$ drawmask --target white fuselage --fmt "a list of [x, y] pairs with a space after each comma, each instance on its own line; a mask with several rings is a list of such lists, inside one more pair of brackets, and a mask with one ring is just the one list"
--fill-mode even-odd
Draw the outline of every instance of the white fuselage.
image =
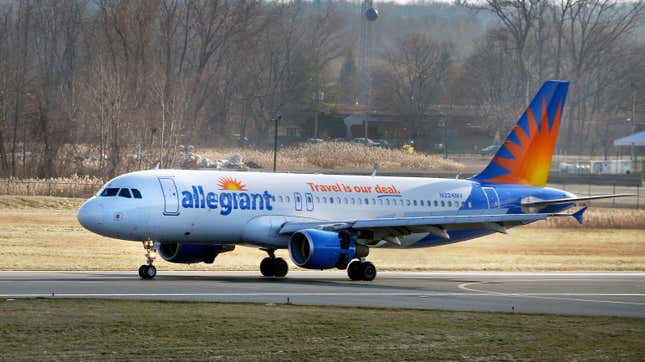
[[[478, 183], [466, 180], [397, 177], [349, 176], [335, 175], [178, 170], [149, 170], [122, 175], [110, 181], [79, 210], [78, 220], [90, 230], [107, 236], [136, 241], [146, 241], [233, 244], [241, 243], [280, 248], [287, 247], [288, 237], [278, 235], [277, 231], [286, 221], [323, 221], [377, 218], [480, 213], [490, 208], [500, 208], [499, 199], [495, 191], [484, 193]], [[108, 189], [137, 189], [143, 197], [101, 196]], [[414, 234], [406, 238], [405, 246], [422, 237]]]

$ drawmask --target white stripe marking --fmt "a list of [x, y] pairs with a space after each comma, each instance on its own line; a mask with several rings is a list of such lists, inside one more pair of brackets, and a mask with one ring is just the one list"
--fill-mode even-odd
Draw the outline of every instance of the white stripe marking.
[[625, 293], [604, 293], [600, 294], [594, 293], [501, 293], [497, 294], [485, 293], [439, 293], [387, 292], [383, 293], [375, 292], [296, 292], [295, 293], [283, 292], [249, 293], [57, 293], [30, 293], [0, 294], [0, 298], [21, 297], [45, 297], [49, 296], [70, 297], [101, 297], [138, 296], [136, 297], [151, 296], [167, 297], [176, 296], [188, 296], [192, 297], [199, 296], [225, 297], [230, 296], [249, 296], [247, 297], [262, 296], [412, 296], [410, 297], [419, 296], [423, 297], [460, 296], [495, 297], [505, 296], [514, 297], [551, 296], [555, 297], [578, 296], [593, 296], [604, 297], [608, 296], [627, 297], [645, 297], [645, 294]]

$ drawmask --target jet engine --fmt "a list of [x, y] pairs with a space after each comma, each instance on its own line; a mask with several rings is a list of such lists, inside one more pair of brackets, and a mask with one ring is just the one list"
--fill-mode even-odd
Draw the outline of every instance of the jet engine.
[[214, 262], [215, 257], [221, 252], [232, 250], [230, 247], [219, 245], [193, 244], [174, 243], [162, 243], [159, 248], [159, 253], [164, 260], [175, 263], [179, 263], [190, 264], [202, 262], [210, 264]]
[[346, 231], [337, 232], [314, 229], [307, 229], [294, 233], [290, 238], [288, 247], [292, 261], [299, 267], [311, 269], [327, 269], [335, 267], [341, 269], [347, 268], [348, 263], [353, 259], [367, 256], [369, 252], [369, 248], [364, 245], [356, 244], [352, 238], [350, 233]]

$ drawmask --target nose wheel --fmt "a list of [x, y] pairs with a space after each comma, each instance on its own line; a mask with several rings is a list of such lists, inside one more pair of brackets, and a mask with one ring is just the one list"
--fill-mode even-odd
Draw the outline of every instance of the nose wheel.
[[266, 251], [270, 257], [264, 258], [260, 264], [260, 270], [263, 276], [268, 277], [283, 277], [287, 275], [288, 271], [288, 265], [286, 261], [282, 258], [275, 258], [275, 249], [260, 249]]
[[156, 267], [153, 264], [157, 254], [153, 241], [144, 241], [143, 246], [145, 250], [145, 255], [147, 264], [141, 265], [138, 270], [140, 278], [144, 280], [150, 280], [155, 278], [157, 273]]
[[349, 265], [347, 269], [348, 275], [351, 280], [357, 280], [372, 281], [376, 277], [377, 271], [373, 263], [365, 261], [357, 260], [353, 260]]

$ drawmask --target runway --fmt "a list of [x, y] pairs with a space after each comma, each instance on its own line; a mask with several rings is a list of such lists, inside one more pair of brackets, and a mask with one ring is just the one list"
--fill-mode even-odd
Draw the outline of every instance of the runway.
[[600, 273], [584, 272], [520, 272], [516, 273], [498, 272], [381, 272], [373, 282], [351, 282], [344, 272], [291, 271], [285, 279], [262, 278], [258, 272], [172, 272], [160, 270], [155, 280], [149, 281], [140, 280], [136, 272], [68, 272], [6, 271], [0, 272], [0, 299], [38, 297], [61, 298], [119, 298], [165, 300], [278, 303], [429, 309], [561, 314], [645, 317], [645, 273], [615, 272]]

